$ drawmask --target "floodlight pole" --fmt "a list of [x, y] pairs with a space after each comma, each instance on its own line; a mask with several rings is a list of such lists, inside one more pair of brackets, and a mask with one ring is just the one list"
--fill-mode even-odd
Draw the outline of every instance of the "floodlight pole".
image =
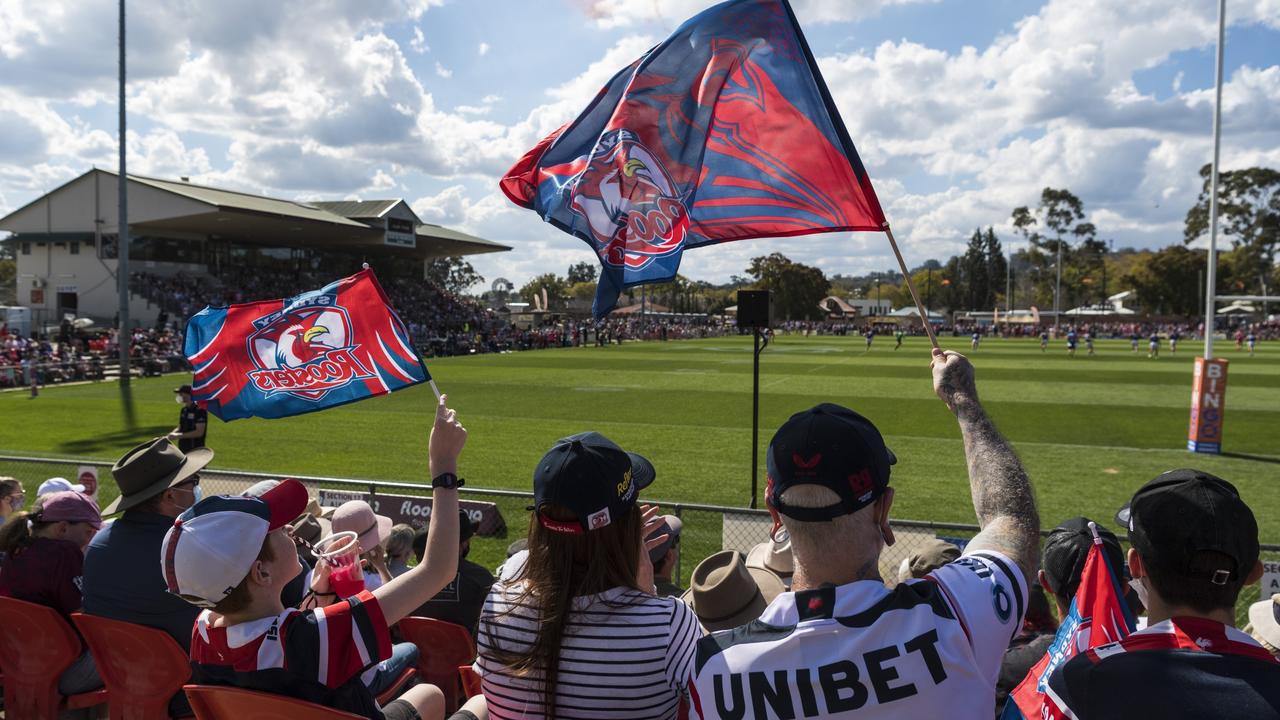
[[1213, 358], [1213, 338], [1215, 327], [1216, 297], [1216, 244], [1218, 213], [1218, 191], [1220, 144], [1220, 126], [1225, 27], [1225, 0], [1219, 0], [1218, 17], [1218, 33], [1216, 57], [1216, 74], [1213, 128], [1213, 158], [1211, 170], [1210, 201], [1210, 227], [1209, 250], [1207, 261], [1207, 286], [1205, 298], [1205, 331], [1204, 356], [1206, 360]]
[[126, 146], [126, 108], [125, 104], [126, 70], [125, 0], [119, 0], [119, 145], [117, 261], [117, 281], [119, 298], [118, 319], [119, 381], [121, 389], [130, 386], [129, 275], [129, 244], [127, 202]]

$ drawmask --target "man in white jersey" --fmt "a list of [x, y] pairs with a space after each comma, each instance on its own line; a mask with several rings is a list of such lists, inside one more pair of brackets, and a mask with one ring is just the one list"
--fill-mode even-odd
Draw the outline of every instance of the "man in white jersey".
[[958, 418], [964, 438], [974, 504], [982, 531], [967, 545], [964, 556], [921, 578], [887, 589], [877, 571], [880, 552], [895, 540], [888, 519], [895, 491], [888, 484], [893, 457], [873, 423], [843, 406], [824, 404], [792, 416], [776, 433], [768, 449], [766, 499], [777, 528], [785, 527], [790, 536], [795, 566], [792, 591], [779, 595], [756, 621], [732, 630], [715, 633], [699, 641], [690, 691], [693, 718], [729, 720], [747, 718], [990, 718], [1000, 664], [1011, 639], [1020, 629], [1027, 599], [1026, 579], [1037, 567], [1039, 521], [1029, 482], [1016, 455], [996, 430], [978, 402], [972, 365], [960, 354], [934, 350], [934, 389]]

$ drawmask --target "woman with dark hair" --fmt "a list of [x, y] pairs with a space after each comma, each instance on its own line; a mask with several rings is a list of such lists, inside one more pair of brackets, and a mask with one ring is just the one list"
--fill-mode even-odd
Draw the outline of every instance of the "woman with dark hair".
[[700, 627], [692, 610], [676, 598], [657, 598], [648, 549], [666, 540], [663, 534], [645, 542], [645, 530], [658, 526], [657, 508], [637, 506], [638, 492], [654, 480], [653, 466], [640, 455], [629, 453], [595, 432], [560, 439], [539, 463], [534, 475], [535, 501], [527, 548], [506, 562], [486, 601], [477, 636], [479, 655], [476, 666], [492, 718], [611, 718], [675, 719], [690, 674]]
[[11, 477], [0, 477], [0, 524], [7, 522], [10, 517], [21, 510], [25, 501], [24, 489], [19, 481]]

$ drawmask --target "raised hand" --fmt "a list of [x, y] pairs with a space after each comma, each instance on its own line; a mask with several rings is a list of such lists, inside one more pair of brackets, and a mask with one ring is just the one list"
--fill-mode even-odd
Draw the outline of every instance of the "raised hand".
[[456, 411], [447, 407], [448, 394], [441, 396], [437, 404], [434, 424], [431, 431], [429, 441], [430, 471], [433, 478], [443, 473], [457, 473], [457, 461], [467, 439], [467, 431], [457, 419]]

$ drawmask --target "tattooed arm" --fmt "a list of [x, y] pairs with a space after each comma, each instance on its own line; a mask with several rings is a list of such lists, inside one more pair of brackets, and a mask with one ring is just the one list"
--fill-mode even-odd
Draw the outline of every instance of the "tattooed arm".
[[981, 530], [967, 545], [965, 554], [984, 549], [999, 551], [1018, 564], [1028, 583], [1034, 582], [1038, 565], [1039, 539], [1039, 519], [1031, 486], [1017, 455], [998, 431], [979, 403], [972, 365], [963, 355], [949, 351], [934, 350], [932, 366], [935, 391], [957, 417], [963, 436], [973, 502]]

